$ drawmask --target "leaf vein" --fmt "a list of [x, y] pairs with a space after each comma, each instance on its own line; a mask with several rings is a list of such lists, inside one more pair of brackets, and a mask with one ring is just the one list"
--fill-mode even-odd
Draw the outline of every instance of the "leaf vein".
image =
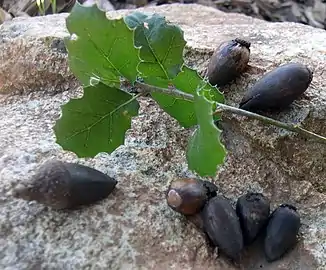
[[165, 55], [162, 61], [163, 66], [164, 65], [168, 55], [169, 55], [170, 52], [172, 48], [171, 44], [173, 44], [175, 38], [175, 34], [174, 33], [170, 42], [170, 45], [166, 51]]
[[162, 70], [166, 77], [166, 79], [169, 79], [168, 74], [167, 74], [165, 69], [164, 67], [159, 60], [159, 59], [151, 45], [150, 41], [147, 35], [144, 34], [145, 37], [149, 47], [157, 62]]
[[[99, 47], [97, 45], [91, 38], [91, 36], [92, 35], [88, 34], [89, 38], [89, 40], [93, 45], [102, 55], [110, 65], [112, 69], [114, 69], [120, 76], [124, 76], [123, 75], [119, 69], [115, 67], [111, 61], [107, 56], [103, 50]], [[114, 41], [115, 43], [116, 39], [116, 37]], [[113, 45], [111, 48], [112, 49]]]
[[[92, 124], [83, 129], [76, 132], [70, 136], [65, 139], [65, 141], [67, 141], [80, 134], [88, 130], [90, 130], [95, 126], [104, 120], [105, 118], [110, 117], [119, 110], [130, 103], [137, 98], [133, 97], [116, 108], [110, 112], [106, 114], [103, 115], [100, 119], [96, 121]], [[113, 131], [110, 128], [111, 132]]]

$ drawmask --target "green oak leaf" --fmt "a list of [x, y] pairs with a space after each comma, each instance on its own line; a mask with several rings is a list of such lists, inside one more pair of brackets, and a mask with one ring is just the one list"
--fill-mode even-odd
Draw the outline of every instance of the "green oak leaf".
[[[183, 54], [184, 47], [186, 43], [183, 37], [183, 31], [177, 26], [168, 24], [163, 16], [157, 14], [151, 15], [147, 15], [137, 11], [125, 17], [126, 24], [131, 28], [135, 29], [135, 39], [134, 37], [135, 46], [140, 47], [140, 57], [142, 61], [139, 64], [138, 68], [145, 83], [159, 87], [164, 88], [172, 87], [189, 94], [194, 94], [199, 84], [203, 82], [203, 78], [196, 71], [184, 65]], [[197, 124], [197, 120], [193, 101], [186, 100], [172, 96], [164, 93], [152, 92], [151, 96], [160, 106], [165, 111], [177, 120], [181, 126], [187, 128]], [[212, 100], [220, 103], [224, 103], [224, 96], [217, 88], [212, 86], [207, 81], [205, 89], [208, 89]], [[214, 119], [218, 120], [220, 116], [216, 115]]]
[[[206, 95], [208, 95], [209, 99], [220, 103], [224, 103], [225, 101], [223, 94], [216, 88], [210, 85], [209, 82], [205, 82], [200, 76], [197, 71], [190, 68], [184, 65], [182, 71], [172, 80], [166, 80], [155, 78], [149, 78], [145, 79], [145, 82], [155, 86], [167, 88], [170, 87], [178, 89], [180, 91], [190, 94], [195, 95], [197, 87], [202, 84], [205, 91]], [[188, 128], [197, 124], [197, 119], [194, 105], [193, 101], [186, 100], [179, 98], [164, 93], [152, 92], [151, 95], [155, 101], [159, 104], [162, 109], [177, 120], [182, 127]], [[217, 115], [214, 115], [214, 120], [219, 120], [221, 116]]]
[[225, 147], [220, 141], [220, 137], [221, 131], [215, 126], [213, 116], [213, 108], [214, 102], [206, 98], [207, 93], [204, 92], [208, 90], [201, 90], [195, 94], [194, 104], [198, 123], [198, 126], [194, 133], [189, 140], [186, 155], [189, 169], [193, 170], [203, 177], [206, 176], [215, 176], [217, 171], [217, 166], [223, 163], [227, 153]]
[[184, 34], [180, 27], [176, 25], [170, 24], [166, 21], [164, 17], [156, 13], [148, 15], [140, 12], [134, 12], [124, 18], [126, 23], [130, 28], [135, 29], [134, 36], [134, 43], [136, 47], [140, 47], [140, 57], [142, 61], [139, 63], [138, 68], [142, 78], [146, 78], [150, 77], [152, 78], [173, 79], [180, 72], [184, 62], [183, 57], [183, 52], [186, 42], [184, 39]]
[[137, 73], [137, 67], [139, 63], [139, 48], [134, 47], [134, 30], [129, 29], [122, 18], [109, 20], [104, 13], [95, 4], [87, 7], [79, 4], [77, 0], [74, 6], [66, 20], [66, 26], [71, 36], [64, 39], [68, 54], [70, 68], [76, 77], [81, 81], [84, 86], [90, 86], [90, 78], [95, 78], [110, 86], [114, 86], [119, 87], [120, 81], [120, 76], [124, 77], [133, 83], [136, 79]]
[[[188, 128], [194, 125], [196, 125], [197, 121], [194, 109], [193, 101], [183, 100], [185, 99], [173, 97], [169, 95], [155, 92], [151, 92], [152, 98], [159, 104], [162, 109], [177, 120], [179, 124], [183, 127]], [[157, 78], [149, 78], [145, 81], [149, 84], [164, 88], [169, 88], [169, 81]]]
[[138, 115], [139, 104], [133, 96], [116, 88], [110, 87], [102, 83], [99, 83], [94, 86], [85, 87], [83, 97], [79, 99], [72, 99], [66, 104], [62, 106], [62, 117], [56, 121], [54, 129], [57, 140], [55, 141], [62, 146], [66, 150], [73, 151], [79, 157], [93, 157], [101, 152], [106, 152], [110, 153], [115, 150], [118, 146], [124, 144], [125, 133], [131, 126], [131, 118]]

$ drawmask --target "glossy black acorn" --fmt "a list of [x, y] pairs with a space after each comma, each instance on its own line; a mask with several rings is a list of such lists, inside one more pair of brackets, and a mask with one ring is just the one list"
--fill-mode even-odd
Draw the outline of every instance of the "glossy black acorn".
[[291, 205], [287, 204], [282, 204], [271, 214], [266, 231], [266, 234], [264, 242], [264, 249], [266, 258], [269, 262], [277, 260], [281, 257], [288, 251], [294, 247], [297, 241], [297, 235], [299, 231], [300, 225], [300, 217], [295, 207]]
[[311, 70], [304, 65], [297, 63], [290, 63], [280, 66], [266, 74], [252, 86], [242, 99], [238, 108], [252, 112], [281, 110], [288, 106], [303, 93], [307, 90], [313, 78], [313, 74]]
[[203, 207], [207, 201], [212, 197], [216, 195], [217, 187], [212, 183], [207, 181], [203, 181], [199, 179], [187, 178], [182, 178], [176, 180], [171, 183], [166, 194], [166, 199], [169, 206], [175, 211], [185, 215], [193, 215], [198, 213]]
[[35, 175], [25, 184], [20, 184], [13, 190], [12, 195], [17, 198], [23, 199], [29, 201], [35, 201], [51, 207], [55, 209], [72, 209], [80, 206], [94, 203], [107, 197], [112, 192], [116, 185], [117, 181], [97, 170], [83, 165], [58, 161], [59, 160], [50, 160], [41, 165]]
[[236, 78], [244, 72], [247, 67], [249, 61], [250, 53], [250, 49], [251, 43], [244, 40], [236, 38], [236, 39], [229, 41], [224, 42], [216, 49], [211, 58], [208, 66], [206, 75], [211, 85], [219, 87], [227, 84]]
[[243, 234], [244, 242], [247, 245], [251, 244], [262, 230], [267, 223], [269, 218], [270, 212], [270, 202], [263, 194], [259, 193], [248, 192], [248, 193], [243, 195], [238, 198], [236, 206], [236, 212], [239, 218]]
[[209, 238], [212, 243], [216, 246], [226, 255], [233, 260], [237, 262], [240, 258], [240, 255], [244, 245], [243, 242], [243, 237], [239, 221], [235, 211], [229, 201], [229, 200], [222, 196], [218, 195], [209, 200], [203, 209], [201, 214], [203, 222], [203, 227], [205, 232]]

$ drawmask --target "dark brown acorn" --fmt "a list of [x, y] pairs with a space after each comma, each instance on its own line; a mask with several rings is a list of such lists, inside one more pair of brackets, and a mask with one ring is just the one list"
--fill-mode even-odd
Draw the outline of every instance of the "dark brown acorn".
[[79, 207], [79, 206], [92, 204], [105, 198], [111, 193], [117, 184], [116, 180], [95, 169], [79, 164], [69, 163], [56, 160], [50, 160], [41, 165], [35, 175], [25, 184], [20, 184], [13, 190], [12, 195], [17, 198], [23, 199], [29, 201], [36, 201], [55, 209], [71, 209]]
[[187, 178], [183, 178], [175, 180], [171, 183], [166, 194], [167, 204], [175, 211], [185, 215], [193, 215], [198, 213], [203, 207], [208, 200], [212, 197], [216, 195], [217, 187], [212, 183], [207, 181], [203, 181], [199, 179]]
[[243, 73], [247, 67], [249, 61], [250, 53], [250, 42], [237, 38], [230, 41], [223, 42], [220, 46], [217, 47], [211, 58], [208, 66], [206, 75], [211, 85], [219, 87], [227, 84], [235, 79]]
[[239, 108], [245, 110], [253, 112], [276, 111], [283, 109], [288, 106], [303, 93], [307, 90], [313, 78], [313, 74], [311, 70], [303, 64], [295, 63], [290, 63], [280, 66], [264, 75], [261, 79], [256, 82], [244, 96], [239, 104]]
[[228, 199], [220, 195], [217, 195], [209, 200], [203, 209], [201, 215], [202, 215], [203, 225], [204, 230], [207, 235], [212, 243], [216, 246], [226, 255], [230, 258], [235, 261], [239, 261], [242, 249], [244, 245], [243, 242], [243, 237], [239, 221], [235, 211], [232, 206]]
[[248, 192], [248, 193], [239, 197], [237, 201], [236, 208], [236, 212], [239, 218], [240, 223], [242, 230], [245, 245], [251, 244], [256, 238], [257, 236], [262, 230], [267, 223], [269, 218], [270, 212], [270, 202], [263, 194], [259, 193]]
[[269, 262], [277, 260], [281, 257], [288, 251], [294, 247], [297, 241], [297, 235], [299, 231], [300, 225], [300, 217], [295, 207], [291, 205], [287, 204], [282, 204], [271, 214], [266, 231], [266, 234], [264, 242], [264, 249], [266, 257]]

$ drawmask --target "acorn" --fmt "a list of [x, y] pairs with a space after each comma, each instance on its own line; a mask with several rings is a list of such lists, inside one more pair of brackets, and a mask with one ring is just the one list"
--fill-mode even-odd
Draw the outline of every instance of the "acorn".
[[167, 205], [175, 211], [185, 215], [194, 215], [198, 213], [209, 199], [216, 195], [218, 188], [214, 184], [210, 182], [192, 178], [182, 178], [176, 180], [171, 183], [167, 191], [166, 195]]
[[95, 169], [82, 165], [73, 163], [69, 163], [56, 160], [50, 160], [41, 165], [33, 177], [26, 184], [20, 184], [12, 191], [12, 195], [16, 198], [23, 199], [29, 201], [35, 201], [55, 209], [71, 209], [78, 208], [79, 206], [92, 204], [105, 198], [113, 191], [117, 183], [116, 180]]
[[234, 261], [238, 261], [240, 258], [241, 252], [244, 246], [242, 233], [239, 220], [234, 209], [228, 199], [220, 195], [217, 195], [209, 200], [203, 209], [201, 215], [202, 216], [204, 232], [206, 233], [212, 243], [216, 246], [226, 255]]
[[210, 83], [214, 86], [218, 87], [223, 86], [234, 80], [244, 72], [248, 65], [250, 54], [250, 49], [251, 43], [241, 39], [237, 38], [230, 41], [223, 42], [214, 52], [211, 58], [208, 66], [206, 75]]
[[290, 63], [280, 66], [266, 74], [251, 87], [244, 96], [239, 104], [239, 108], [245, 110], [253, 112], [276, 111], [282, 110], [288, 106], [303, 93], [307, 90], [313, 78], [313, 72], [305, 65], [297, 63]]
[[260, 193], [248, 192], [238, 198], [236, 206], [236, 212], [239, 218], [244, 240], [244, 244], [247, 245], [251, 244], [266, 225], [268, 221], [270, 213], [270, 202], [264, 195]]
[[297, 241], [297, 236], [301, 224], [299, 215], [296, 208], [292, 205], [288, 204], [282, 204], [271, 214], [266, 231], [266, 234], [264, 242], [264, 250], [267, 261], [271, 262], [276, 260], [283, 256], [287, 252], [294, 247]]

